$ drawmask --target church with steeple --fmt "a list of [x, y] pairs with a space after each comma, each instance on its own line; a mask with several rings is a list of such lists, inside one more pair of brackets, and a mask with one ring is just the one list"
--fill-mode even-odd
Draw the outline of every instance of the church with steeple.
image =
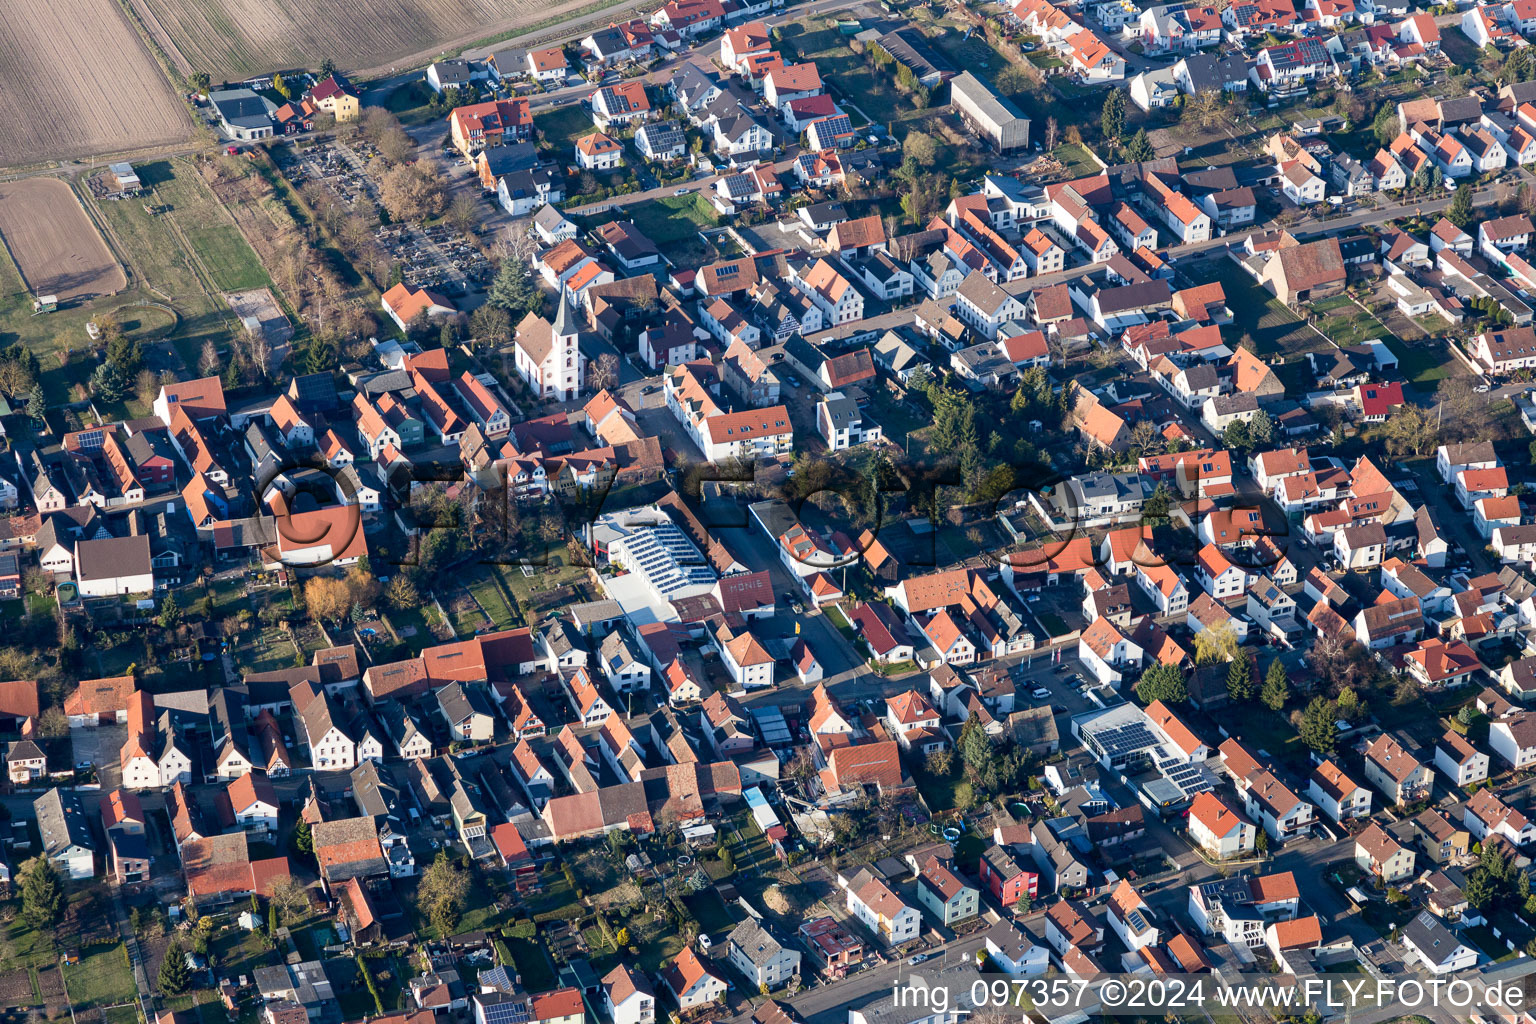
[[516, 368], [519, 374], [538, 395], [558, 401], [569, 401], [579, 397], [584, 377], [583, 358], [579, 350], [579, 330], [570, 306], [563, 301], [557, 303], [558, 311], [553, 325], [536, 313], [530, 313], [518, 324], [514, 343]]

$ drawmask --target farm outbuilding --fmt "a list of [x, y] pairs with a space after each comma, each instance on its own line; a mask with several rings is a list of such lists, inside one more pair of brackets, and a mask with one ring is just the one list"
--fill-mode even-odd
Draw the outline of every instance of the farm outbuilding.
[[141, 180], [129, 162], [121, 162], [109, 164], [109, 182], [114, 188], [117, 193], [128, 194], [135, 194], [141, 189]]

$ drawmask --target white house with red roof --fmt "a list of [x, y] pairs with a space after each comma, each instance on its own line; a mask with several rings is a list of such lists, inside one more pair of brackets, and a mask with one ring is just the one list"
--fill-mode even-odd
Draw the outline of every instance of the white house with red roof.
[[653, 29], [674, 31], [685, 37], [697, 36], [720, 26], [724, 22], [725, 12], [720, 0], [671, 0], [650, 17], [650, 23]]
[[1199, 794], [1191, 805], [1188, 817], [1189, 838], [1209, 857], [1219, 861], [1252, 852], [1257, 838], [1257, 827], [1238, 810], [1225, 802], [1213, 792], [1207, 791]]
[[1373, 822], [1356, 837], [1354, 856], [1356, 864], [1362, 871], [1380, 879], [1383, 884], [1391, 884], [1412, 876], [1416, 858], [1414, 851], [1402, 845], [1377, 823]]
[[1371, 811], [1372, 795], [1369, 788], [1354, 781], [1331, 761], [1326, 761], [1314, 769], [1309, 779], [1308, 796], [1312, 803], [1333, 821], [1340, 822], [1368, 817]]
[[1208, 543], [1196, 555], [1195, 575], [1202, 588], [1213, 598], [1219, 601], [1232, 600], [1242, 595], [1247, 584], [1248, 574], [1245, 568], [1234, 565], [1218, 547]]
[[722, 665], [736, 685], [745, 690], [756, 689], [771, 686], [774, 680], [774, 659], [749, 630], [733, 636], [729, 626], [722, 625], [714, 636], [715, 646], [720, 652]]
[[1140, 646], [1120, 632], [1108, 618], [1100, 617], [1082, 632], [1079, 642], [1078, 657], [1100, 683], [1118, 684], [1122, 678], [1121, 669], [1141, 667], [1144, 653]]
[[906, 904], [887, 884], [865, 867], [849, 876], [839, 873], [837, 881], [845, 890], [847, 910], [888, 946], [898, 946], [919, 937], [922, 920], [919, 910]]
[[889, 606], [882, 603], [860, 603], [849, 615], [850, 622], [870, 651], [873, 658], [882, 665], [910, 661], [914, 658], [913, 644], [904, 624], [895, 614], [889, 612]]
[[660, 975], [662, 984], [673, 996], [681, 1010], [685, 1013], [720, 1001], [724, 998], [727, 988], [726, 983], [701, 960], [691, 947], [685, 947], [672, 963], [663, 969]]
[[1107, 906], [1107, 918], [1108, 924], [1128, 950], [1134, 951], [1158, 943], [1160, 934], [1153, 911], [1130, 882], [1122, 879], [1111, 893]]
[[1481, 680], [1486, 671], [1475, 651], [1462, 640], [1453, 640], [1448, 642], [1436, 636], [1424, 640], [1404, 655], [1404, 670], [1423, 687], [1435, 690], [1466, 685]]
[[887, 700], [886, 721], [898, 742], [904, 750], [913, 751], [924, 754], [947, 746], [947, 741], [940, 727], [941, 716], [917, 690], [908, 690]]
[[1463, 811], [1463, 822], [1473, 839], [1480, 842], [1491, 835], [1499, 835], [1516, 846], [1524, 846], [1536, 840], [1536, 824], [1524, 814], [1510, 806], [1491, 789], [1481, 789], [1465, 805]]
[[193, 421], [201, 421], [225, 416], [227, 409], [221, 380], [217, 375], [194, 380], [163, 385], [153, 405], [154, 414], [168, 427], [173, 427], [173, 411], [178, 408]]

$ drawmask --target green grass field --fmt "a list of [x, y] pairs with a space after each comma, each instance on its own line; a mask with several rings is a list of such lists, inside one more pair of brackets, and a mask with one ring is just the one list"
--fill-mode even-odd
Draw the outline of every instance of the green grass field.
[[1464, 373], [1465, 369], [1450, 352], [1443, 337], [1436, 336], [1426, 341], [1409, 344], [1389, 333], [1381, 339], [1399, 360], [1399, 370], [1407, 379], [1422, 390], [1434, 390], [1440, 381]]
[[134, 1000], [137, 996], [137, 987], [121, 942], [108, 945], [99, 945], [82, 950], [80, 963], [63, 967], [65, 982], [72, 1005], [78, 1011], [95, 1007], [116, 1005]]
[[1390, 330], [1373, 314], [1355, 303], [1346, 296], [1313, 305], [1312, 310], [1320, 315], [1318, 328], [1339, 346], [1355, 345], [1371, 339], [1385, 339], [1391, 336]]
[[701, 931], [708, 933], [715, 933], [732, 929], [736, 923], [720, 898], [717, 890], [711, 888], [702, 892], [687, 894], [682, 898], [690, 911], [698, 921]]
[[1053, 156], [1062, 163], [1069, 179], [1096, 174], [1100, 171], [1100, 167], [1083, 146], [1072, 144], [1062, 144], [1054, 151]]
[[256, 255], [228, 214], [188, 162], [178, 160], [151, 165], [156, 168], [166, 166], [170, 170], [162, 177], [158, 170], [154, 174], [154, 202], [171, 206], [171, 214], [210, 274], [214, 285], [219, 291], [236, 291], [269, 286], [272, 282]]
[[657, 200], [650, 200], [627, 207], [625, 211], [641, 230], [659, 246], [670, 246], [681, 242], [696, 241], [697, 230], [717, 227], [721, 219], [702, 198], [698, 192], [683, 196], [670, 196]]
[[521, 976], [523, 983], [528, 990], [534, 992], [545, 991], [554, 987], [558, 980], [549, 965], [544, 949], [528, 939], [508, 938], [505, 941], [511, 953], [514, 965]]
[[549, 144], [555, 148], [560, 160], [574, 159], [570, 151], [576, 140], [598, 130], [589, 116], [577, 105], [557, 107], [538, 112], [534, 117], [535, 126]]
[[1322, 348], [1323, 340], [1305, 322], [1252, 279], [1245, 271], [1229, 260], [1222, 259], [1210, 270], [1223, 287], [1228, 306], [1233, 312], [1233, 326], [1237, 331], [1251, 335], [1256, 343], [1257, 354], [1264, 356], [1314, 351]]

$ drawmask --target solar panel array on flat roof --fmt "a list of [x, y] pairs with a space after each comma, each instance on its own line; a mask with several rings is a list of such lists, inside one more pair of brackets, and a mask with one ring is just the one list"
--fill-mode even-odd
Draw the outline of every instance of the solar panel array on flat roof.
[[623, 539], [624, 561], [632, 571], [639, 572], [662, 597], [668, 599], [686, 588], [712, 585], [717, 577], [695, 544], [675, 523], [664, 521], [656, 523], [647, 523]]
[[1159, 741], [1144, 723], [1136, 722], [1118, 726], [1095, 733], [1095, 738], [1103, 750], [1112, 758], [1158, 745]]
[[1184, 764], [1163, 771], [1164, 776], [1183, 791], [1186, 796], [1191, 798], [1214, 788], [1209, 774], [1194, 765]]

